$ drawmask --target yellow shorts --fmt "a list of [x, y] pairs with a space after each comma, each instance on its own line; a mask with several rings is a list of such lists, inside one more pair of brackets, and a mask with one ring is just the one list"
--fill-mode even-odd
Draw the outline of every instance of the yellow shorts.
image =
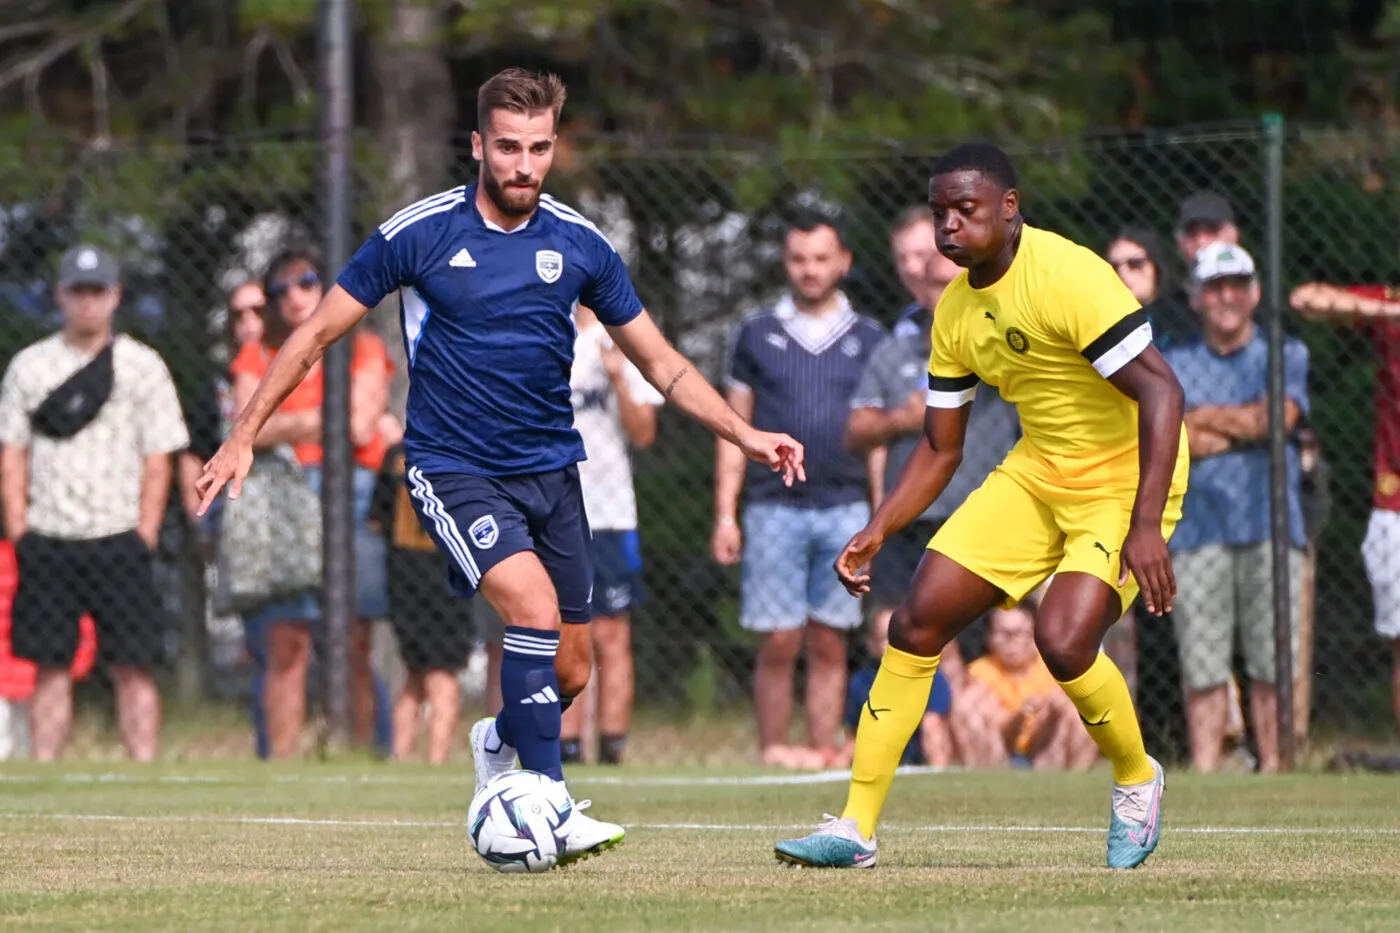
[[[1008, 596], [1004, 606], [1013, 607], [1055, 572], [1084, 572], [1102, 580], [1119, 593], [1125, 611], [1140, 590], [1132, 575], [1123, 587], [1118, 587], [1120, 549], [1129, 527], [1136, 486], [1102, 486], [1080, 489], [1051, 486], [1015, 454], [1009, 456], [943, 525], [927, 545], [1001, 589]], [[1168, 541], [1180, 517], [1186, 477], [1175, 480], [1163, 516], [1163, 535]]]

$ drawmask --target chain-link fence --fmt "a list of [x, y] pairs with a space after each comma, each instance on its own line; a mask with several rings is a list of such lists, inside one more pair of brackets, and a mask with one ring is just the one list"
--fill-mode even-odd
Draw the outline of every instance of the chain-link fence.
[[[8, 542], [0, 553], [0, 681], [6, 754], [118, 755], [127, 748], [188, 756], [302, 753], [316, 743], [322, 696], [316, 593], [270, 606], [229, 590], [228, 542], [266, 558], [259, 572], [293, 579], [317, 573], [318, 383], [289, 402], [256, 472], [283, 538], [237, 538], [220, 520], [193, 516], [192, 481], [274, 347], [279, 319], [336, 272], [279, 251], [318, 240], [314, 143], [237, 139], [197, 145], [119, 144], [92, 151], [49, 142], [0, 142], [0, 360], [6, 361], [4, 513]], [[1286, 131], [1281, 196], [1270, 205], [1264, 127], [1236, 126], [1196, 131], [1109, 134], [1016, 153], [1026, 218], [1106, 254], [1143, 302], [1187, 392], [1194, 475], [1175, 555], [1182, 594], [1171, 623], [1130, 612], [1106, 645], [1132, 681], [1151, 749], [1175, 760], [1270, 759], [1272, 659], [1265, 334], [1240, 330], [1278, 272], [1285, 296], [1309, 281], [1368, 288], [1301, 290], [1286, 317], [1292, 606], [1298, 615], [1294, 721], [1306, 762], [1393, 732], [1391, 642], [1400, 632], [1400, 393], [1400, 307], [1384, 284], [1397, 282], [1397, 136], [1364, 132]], [[775, 597], [770, 628], [820, 617], [833, 579], [820, 535], [845, 538], [865, 508], [865, 466], [813, 516], [805, 555], [748, 503], [716, 519], [716, 448], [705, 432], [665, 406], [653, 407], [602, 341], [581, 339], [574, 396], [578, 416], [613, 434], [590, 489], [597, 539], [594, 611], [631, 620], [595, 626], [600, 693], [577, 704], [584, 756], [644, 762], [740, 763], [760, 758], [752, 690], [759, 675], [766, 743], [790, 746], [768, 758], [813, 767], [840, 761], [842, 711], [868, 675], [867, 628], [875, 606], [843, 606], [816, 632], [760, 635], [745, 601]], [[783, 243], [795, 209], [834, 216], [855, 260], [843, 287], [854, 309], [889, 329], [918, 327], [891, 256], [891, 225], [902, 209], [925, 199], [929, 151], [877, 146], [782, 157], [760, 146], [584, 139], [564, 147], [548, 188], [596, 222], [626, 258], [642, 298], [673, 340], [716, 382], [748, 382], [732, 359], [738, 322], [784, 295]], [[445, 569], [414, 515], [398, 452], [407, 377], [395, 301], [377, 311], [355, 348], [356, 397], [381, 399], [351, 414], [356, 446], [357, 587], [362, 624], [352, 637], [351, 706], [355, 736], [367, 747], [403, 755], [466, 756], [465, 727], [493, 702], [491, 623], [449, 596]], [[102, 315], [99, 276], [76, 274], [62, 304], [53, 291], [64, 252], [79, 242], [101, 245], [120, 263], [123, 289], [116, 327], [152, 347], [168, 367], [191, 442], [167, 422], [160, 367], [133, 345], [116, 344], [108, 402], [70, 431], [34, 420], [50, 395], [104, 385], [82, 322]], [[979, 625], [960, 642], [965, 663], [986, 652], [1003, 691], [987, 715], [1006, 718], [1037, 679], [994, 650], [1016, 634], [1005, 618], [990, 639]], [[404, 205], [389, 202], [387, 157], [363, 140], [355, 158], [357, 238]], [[842, 418], [875, 338], [835, 341], [847, 363], [812, 384], [822, 418]], [[1266, 288], [1256, 298], [1235, 254], [1214, 252], [1214, 284], [1189, 289], [1184, 253], [1236, 231]], [[933, 758], [973, 762], [969, 723], [956, 721], [971, 666], [950, 665], [952, 737]], [[1271, 269], [1265, 240], [1271, 207], [1282, 220], [1282, 270]], [[92, 274], [101, 257], [74, 255], [63, 271]], [[805, 706], [816, 712], [817, 735], [800, 728]], [[1219, 193], [1220, 202], [1182, 202], [1203, 189]], [[750, 532], [740, 552], [728, 520]], [[618, 387], [643, 403], [619, 408]], [[457, 174], [475, 173], [464, 149]], [[992, 431], [979, 413], [969, 431]], [[756, 334], [775, 348], [784, 334]]]

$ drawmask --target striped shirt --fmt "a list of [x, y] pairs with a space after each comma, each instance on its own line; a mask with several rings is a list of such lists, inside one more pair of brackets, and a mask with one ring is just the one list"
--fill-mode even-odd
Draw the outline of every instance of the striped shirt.
[[872, 318], [857, 314], [843, 295], [838, 310], [822, 318], [812, 318], [798, 311], [790, 296], [784, 296], [771, 308], [745, 319], [735, 333], [728, 383], [754, 393], [753, 423], [759, 430], [789, 433], [805, 446], [807, 482], [785, 487], [781, 477], [762, 465], [750, 463], [746, 479], [750, 502], [775, 502], [813, 508], [827, 508], [866, 500], [868, 479], [864, 458], [847, 450], [844, 440], [849, 413], [849, 404], [870, 355], [886, 334]]

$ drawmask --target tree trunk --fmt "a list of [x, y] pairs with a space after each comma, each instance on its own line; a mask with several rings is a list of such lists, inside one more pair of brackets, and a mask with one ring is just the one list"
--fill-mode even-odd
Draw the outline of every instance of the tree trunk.
[[[451, 143], [455, 127], [455, 100], [443, 44], [443, 9], [435, 0], [393, 0], [389, 27], [373, 44], [371, 51], [373, 72], [377, 86], [377, 134], [387, 158], [387, 181], [373, 188], [381, 217], [387, 217], [407, 204], [448, 186], [452, 157]], [[397, 320], [397, 297], [385, 300], [370, 316], [375, 330], [384, 338], [396, 368], [391, 394], [391, 410], [402, 419], [407, 391], [407, 363]]]

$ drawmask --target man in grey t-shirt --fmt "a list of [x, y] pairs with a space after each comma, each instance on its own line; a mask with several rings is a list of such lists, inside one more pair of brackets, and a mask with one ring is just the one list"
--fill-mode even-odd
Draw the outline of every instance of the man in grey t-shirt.
[[[852, 398], [846, 443], [853, 450], [862, 453], [881, 446], [888, 447], [884, 492], [892, 490], [917, 443], [922, 443], [933, 310], [945, 288], [961, 270], [936, 249], [934, 224], [928, 208], [920, 206], [902, 212], [891, 230], [892, 249], [900, 280], [915, 301], [900, 316], [891, 335], [873, 350]], [[871, 568], [871, 595], [877, 615], [888, 617], [905, 596], [908, 584], [934, 532], [1004, 458], [1021, 434], [1015, 407], [1005, 402], [995, 390], [985, 390], [975, 395], [962, 463], [943, 493], [920, 518], [887, 541]]]

